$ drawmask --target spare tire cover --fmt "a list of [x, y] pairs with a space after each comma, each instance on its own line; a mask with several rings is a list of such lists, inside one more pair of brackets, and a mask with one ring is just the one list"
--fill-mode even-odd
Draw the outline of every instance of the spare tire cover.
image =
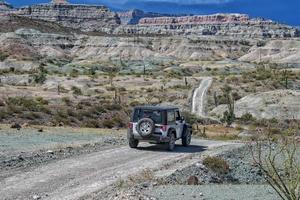
[[155, 129], [155, 125], [153, 120], [149, 118], [144, 118], [140, 120], [139, 120], [137, 124], [137, 131], [142, 137], [146, 137], [151, 135], [151, 133], [152, 135]]

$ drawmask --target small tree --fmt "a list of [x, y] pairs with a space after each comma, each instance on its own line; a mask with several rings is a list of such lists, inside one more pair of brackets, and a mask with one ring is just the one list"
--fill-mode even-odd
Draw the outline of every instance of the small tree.
[[116, 77], [120, 70], [119, 68], [115, 66], [111, 66], [111, 67], [106, 68], [106, 71], [109, 77], [109, 81], [112, 88], [114, 85], [114, 83], [113, 82], [115, 77]]
[[46, 69], [42, 66], [39, 66], [38, 70], [37, 71], [37, 72], [32, 75], [33, 79], [34, 82], [38, 84], [43, 84], [47, 79], [47, 73], [48, 73]]
[[288, 89], [288, 81], [291, 75], [291, 71], [287, 70], [283, 70], [282, 73], [282, 79], [284, 83], [285, 88]]
[[225, 84], [225, 85], [222, 89], [223, 95], [226, 100], [227, 105], [228, 109], [228, 110], [223, 113], [223, 117], [222, 121], [226, 122], [227, 126], [229, 126], [233, 123], [235, 119], [234, 108], [234, 100], [232, 96], [232, 89], [229, 85]]
[[257, 165], [262, 172], [267, 182], [275, 191], [282, 200], [300, 200], [300, 161], [296, 159], [297, 151], [299, 151], [299, 145], [298, 148], [295, 140], [295, 136], [291, 137], [284, 136], [281, 133], [281, 138], [276, 144], [269, 130], [266, 138], [257, 137], [257, 138], [254, 144], [250, 145], [253, 159], [255, 164]]

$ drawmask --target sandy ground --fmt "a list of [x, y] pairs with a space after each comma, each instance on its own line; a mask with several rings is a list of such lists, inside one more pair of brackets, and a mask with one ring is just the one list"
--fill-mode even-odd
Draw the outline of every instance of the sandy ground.
[[222, 146], [233, 146], [233, 143], [201, 140], [194, 140], [193, 144], [188, 149], [178, 145], [175, 152], [171, 152], [165, 151], [161, 146], [144, 144], [138, 149], [131, 149], [126, 146], [122, 146], [93, 153], [83, 155], [79, 155], [71, 158], [60, 160], [25, 170], [16, 171], [12, 176], [7, 177], [0, 181], [0, 191], [1, 195], [0, 199], [32, 199], [35, 197], [39, 197], [43, 199], [78, 199], [91, 193], [96, 192], [123, 178], [138, 173], [147, 168], [152, 169], [158, 169], [167, 164], [175, 162], [184, 159], [189, 160], [191, 155], [198, 155], [207, 150], [216, 148]]

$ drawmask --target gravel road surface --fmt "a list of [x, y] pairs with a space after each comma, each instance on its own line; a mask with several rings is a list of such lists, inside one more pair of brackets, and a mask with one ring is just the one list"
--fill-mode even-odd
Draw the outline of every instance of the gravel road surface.
[[196, 88], [193, 95], [192, 104], [192, 112], [196, 114], [201, 117], [206, 117], [205, 108], [206, 94], [213, 81], [214, 80], [210, 77], [206, 77], [204, 78], [203, 78], [198, 88]]
[[169, 200], [171, 196], [173, 200], [196, 200], [194, 199], [201, 200], [260, 200], [279, 200], [272, 189], [272, 188], [266, 185], [211, 185], [189, 186], [181, 186], [163, 186], [155, 187], [151, 190], [146, 193], [151, 196], [152, 196], [161, 200]]
[[123, 146], [89, 154], [81, 155], [36, 167], [31, 169], [16, 171], [13, 175], [0, 180], [0, 199], [64, 199], [77, 199], [91, 193], [99, 191], [122, 178], [135, 174], [146, 168], [153, 169], [159, 169], [162, 165], [190, 157], [193, 154], [198, 154], [208, 149], [213, 149], [222, 146], [232, 146], [232, 143], [227, 142], [199, 140], [194, 140], [193, 144], [188, 149], [178, 145], [174, 152], [165, 151], [161, 146], [147, 144], [143, 144], [139, 149], [131, 149], [127, 146]]

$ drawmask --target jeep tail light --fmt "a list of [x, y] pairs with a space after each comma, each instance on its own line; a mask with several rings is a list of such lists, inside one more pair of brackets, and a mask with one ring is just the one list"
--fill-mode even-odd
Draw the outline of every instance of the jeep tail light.
[[161, 130], [165, 132], [166, 130], [167, 132], [167, 125], [162, 125], [161, 128]]
[[129, 129], [133, 129], [133, 123], [131, 122], [129, 122], [128, 127]]

